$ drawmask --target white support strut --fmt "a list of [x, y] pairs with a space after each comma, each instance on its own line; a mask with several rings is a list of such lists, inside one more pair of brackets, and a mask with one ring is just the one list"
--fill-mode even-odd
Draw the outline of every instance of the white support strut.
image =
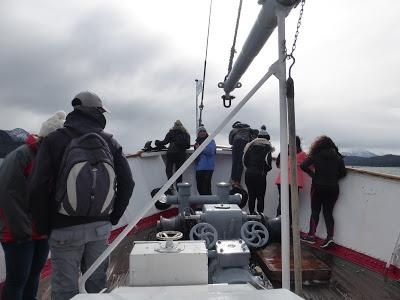
[[220, 132], [232, 119], [238, 112], [251, 98], [262, 85], [274, 74], [273, 68], [277, 62], [272, 65], [268, 71], [260, 80], [229, 114], [214, 131], [193, 153], [163, 186], [154, 196], [147, 206], [138, 211], [136, 215], [132, 219], [132, 220], [118, 236], [79, 279], [79, 289], [80, 293], [87, 293], [85, 287], [86, 281], [100, 265], [129, 233], [144, 216], [146, 213], [155, 203], [195, 160], [206, 147], [212, 139], [214, 139]]
[[277, 11], [278, 27], [278, 34], [279, 66], [279, 73], [278, 77], [279, 81], [280, 121], [280, 159], [281, 193], [281, 242], [282, 248], [281, 252], [282, 258], [282, 287], [286, 289], [290, 290], [290, 249], [289, 198], [288, 171], [288, 129], [287, 112], [286, 89], [286, 55], [284, 50], [285, 44], [285, 21], [286, 13], [283, 11]]

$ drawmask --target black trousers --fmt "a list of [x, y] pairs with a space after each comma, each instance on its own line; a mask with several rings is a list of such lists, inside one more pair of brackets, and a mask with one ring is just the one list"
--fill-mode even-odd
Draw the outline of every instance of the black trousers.
[[196, 177], [197, 185], [197, 189], [200, 195], [210, 195], [212, 194], [211, 189], [211, 182], [212, 178], [213, 170], [198, 170], [200, 171], [196, 171]]
[[266, 175], [258, 175], [249, 173], [245, 173], [245, 183], [247, 187], [249, 196], [248, 205], [250, 214], [255, 214], [255, 204], [257, 199], [257, 212], [262, 213], [264, 212], [264, 202], [266, 187]]
[[334, 225], [333, 210], [339, 194], [339, 185], [333, 186], [312, 185], [311, 190], [311, 208], [310, 227], [309, 234], [314, 235], [316, 231], [318, 225], [320, 212], [322, 207], [324, 217], [327, 231], [327, 237], [332, 238], [334, 234]]
[[23, 243], [1, 243], [5, 254], [6, 272], [6, 278], [2, 293], [2, 299], [7, 300], [38, 299], [36, 297], [38, 289], [41, 270], [46, 263], [49, 251], [48, 240], [35, 240]]
[[[185, 161], [186, 159], [186, 153], [176, 153], [168, 154], [167, 152], [166, 169], [166, 174], [168, 179], [170, 179], [172, 176], [174, 172], [173, 171], [174, 164], [175, 166], [175, 171], [180, 168]], [[176, 181], [177, 183], [182, 182], [182, 174]]]
[[[277, 217], [281, 215], [281, 186], [282, 185], [278, 184], [277, 185], [279, 196], [279, 202], [276, 215]], [[290, 184], [288, 188], [289, 190], [289, 215], [290, 225], [292, 222], [292, 218], [291, 201], [291, 189]], [[298, 187], [298, 194], [300, 191], [300, 187]]]
[[231, 178], [233, 181], [238, 182], [240, 183], [242, 175], [243, 169], [243, 164], [242, 160], [244, 149], [247, 143], [245, 140], [244, 140], [238, 139], [240, 140], [235, 140], [232, 147], [232, 161]]

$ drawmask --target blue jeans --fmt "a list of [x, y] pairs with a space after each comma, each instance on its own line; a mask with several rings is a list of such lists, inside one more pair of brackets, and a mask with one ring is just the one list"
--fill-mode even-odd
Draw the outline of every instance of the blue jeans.
[[37, 300], [36, 296], [38, 288], [40, 275], [42, 269], [46, 263], [49, 251], [49, 248], [47, 240], [38, 240], [22, 243], [1, 243], [5, 254], [6, 270], [6, 279], [2, 294], [2, 300]]

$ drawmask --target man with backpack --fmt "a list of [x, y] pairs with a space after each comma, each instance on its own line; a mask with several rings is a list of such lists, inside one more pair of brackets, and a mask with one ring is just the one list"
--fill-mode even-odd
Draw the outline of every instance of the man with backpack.
[[[105, 110], [99, 97], [91, 92], [81, 92], [72, 99], [73, 110], [67, 117], [63, 128], [52, 133], [45, 138], [37, 155], [36, 163], [32, 172], [30, 184], [30, 197], [36, 201], [31, 204], [32, 213], [37, 221], [37, 230], [43, 234], [50, 234], [49, 241], [53, 265], [52, 280], [52, 299], [59, 300], [69, 299], [78, 293], [78, 280], [80, 273], [84, 273], [107, 247], [109, 234], [112, 225], [116, 225], [126, 209], [133, 190], [134, 184], [129, 166], [121, 147], [111, 135], [103, 131], [106, 125], [104, 114]], [[89, 292], [98, 292], [105, 287], [108, 263], [106, 260], [87, 281], [85, 289]]]

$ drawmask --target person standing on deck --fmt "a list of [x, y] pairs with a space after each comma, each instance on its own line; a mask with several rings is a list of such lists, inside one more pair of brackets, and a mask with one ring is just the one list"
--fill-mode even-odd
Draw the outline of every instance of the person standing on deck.
[[[245, 172], [245, 181], [248, 191], [249, 199], [248, 205], [250, 214], [254, 214], [255, 212], [262, 213], [264, 212], [264, 202], [266, 187], [266, 178], [267, 174], [272, 168], [272, 158], [271, 153], [274, 149], [269, 141], [270, 137], [266, 130], [265, 124], [264, 126], [263, 124], [257, 138], [250, 142], [245, 146], [243, 159], [243, 163], [246, 169]], [[255, 205], [257, 199], [257, 210], [255, 210]]]
[[[174, 166], [175, 164], [175, 170], [179, 169], [185, 161], [187, 157], [186, 150], [190, 148], [190, 136], [180, 120], [176, 120], [173, 127], [171, 128], [162, 141], [156, 140], [154, 144], [158, 147], [161, 147], [167, 144], [169, 144], [166, 157], [166, 173], [168, 179], [172, 177], [173, 173]], [[182, 182], [182, 175], [177, 179], [176, 183]]]
[[321, 136], [315, 140], [311, 147], [308, 157], [301, 165], [301, 169], [305, 172], [312, 178], [311, 197], [311, 212], [309, 233], [302, 240], [311, 244], [315, 243], [315, 233], [318, 225], [320, 212], [322, 208], [327, 230], [327, 236], [320, 248], [328, 248], [334, 245], [333, 237], [334, 233], [334, 225], [333, 210], [339, 194], [339, 187], [338, 180], [346, 176], [346, 171], [342, 155], [339, 152], [337, 147], [329, 137], [325, 136]]
[[36, 229], [35, 219], [32, 219], [30, 209], [30, 202], [38, 199], [29, 199], [28, 190], [28, 181], [37, 152], [43, 138], [56, 129], [62, 128], [65, 120], [65, 113], [60, 111], [43, 123], [38, 136], [32, 134], [28, 136], [25, 144], [14, 150], [6, 156], [0, 169], [0, 225], [1, 243], [5, 254], [6, 274], [6, 278], [2, 293], [1, 299], [6, 300], [11, 300], [36, 299], [38, 289], [40, 274], [47, 260], [49, 251], [48, 240], [48, 236], [39, 234]]
[[[111, 135], [103, 131], [106, 125], [105, 110], [99, 97], [91, 92], [81, 92], [72, 99], [73, 111], [67, 115], [64, 127], [50, 134], [44, 139], [38, 152], [29, 187], [31, 198], [36, 200], [32, 205], [32, 213], [38, 221], [37, 226], [40, 233], [50, 233], [49, 242], [52, 259], [52, 300], [69, 299], [79, 293], [78, 286], [79, 275], [87, 270], [107, 247], [111, 226], [118, 223], [128, 205], [134, 186], [131, 170], [119, 144]], [[86, 291], [96, 293], [105, 288], [108, 262], [106, 259], [86, 282]]]
[[252, 131], [249, 125], [237, 121], [232, 125], [232, 129], [229, 135], [229, 144], [232, 145], [232, 161], [231, 178], [232, 186], [234, 187], [241, 188], [241, 180], [243, 169], [243, 165], [242, 160], [243, 156], [243, 152], [246, 145], [251, 139]]
[[[214, 170], [215, 164], [216, 148], [216, 144], [214, 140], [211, 140], [210, 142], [197, 158], [195, 162], [196, 175], [197, 189], [200, 195], [211, 195], [211, 185], [212, 175]], [[208, 134], [204, 126], [199, 126], [198, 131], [197, 138], [194, 147], [196, 149], [203, 143], [208, 136]]]
[[[304, 181], [303, 172], [300, 167], [300, 164], [305, 160], [307, 156], [305, 152], [302, 150], [300, 137], [296, 135], [296, 147], [297, 155], [296, 153], [297, 163], [297, 182], [299, 191], [304, 185]], [[279, 154], [276, 161], [276, 165], [279, 170], [278, 174], [276, 178], [275, 183], [277, 185], [279, 196], [279, 204], [278, 204], [276, 216], [280, 216], [281, 214], [281, 183], [280, 160], [280, 154]], [[290, 173], [290, 157], [288, 157], [288, 184], [290, 185], [291, 182]], [[290, 187], [289, 185], [289, 203], [290, 221], [291, 219], [291, 196]]]

